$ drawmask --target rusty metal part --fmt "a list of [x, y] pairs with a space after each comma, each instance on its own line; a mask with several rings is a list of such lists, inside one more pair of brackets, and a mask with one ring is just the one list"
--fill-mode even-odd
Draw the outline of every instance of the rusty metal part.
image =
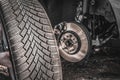
[[78, 37], [80, 36], [77, 36], [77, 33], [76, 36], [74, 32], [67, 32], [65, 33], [64, 33], [60, 39], [60, 45], [64, 51], [68, 53], [68, 54], [72, 54], [76, 53], [80, 45], [80, 41]]
[[59, 43], [59, 47], [60, 55], [66, 60], [70, 62], [78, 62], [84, 59], [86, 56], [88, 52], [88, 47], [89, 45], [87, 37], [85, 33], [82, 28], [78, 25], [74, 23], [66, 23], [65, 25], [67, 29], [66, 28], [66, 33], [62, 35]]
[[0, 73], [5, 75], [8, 76], [9, 76], [8, 69], [6, 66], [0, 65]]

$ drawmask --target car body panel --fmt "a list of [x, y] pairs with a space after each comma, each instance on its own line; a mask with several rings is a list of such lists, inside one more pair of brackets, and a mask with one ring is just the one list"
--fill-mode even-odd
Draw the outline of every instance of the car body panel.
[[116, 19], [118, 27], [119, 33], [119, 39], [120, 37], [120, 0], [109, 0], [110, 3], [114, 12]]

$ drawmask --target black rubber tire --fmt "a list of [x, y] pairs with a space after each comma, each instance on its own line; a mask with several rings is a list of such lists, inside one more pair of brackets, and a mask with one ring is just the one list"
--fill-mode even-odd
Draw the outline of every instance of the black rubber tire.
[[62, 80], [62, 72], [60, 58], [58, 49], [55, 38], [54, 36], [52, 27], [44, 9], [40, 3], [39, 4], [38, 0], [1, 0], [1, 7], [4, 18], [5, 28], [6, 35], [8, 42], [11, 54], [12, 64], [13, 64], [14, 74], [15, 80]]

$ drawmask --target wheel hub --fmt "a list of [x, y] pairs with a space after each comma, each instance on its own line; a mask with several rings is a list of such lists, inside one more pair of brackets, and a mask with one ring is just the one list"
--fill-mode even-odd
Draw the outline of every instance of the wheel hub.
[[[67, 32], [62, 35], [61, 39], [60, 39], [60, 45], [59, 46], [61, 46], [61, 47], [65, 52], [72, 55], [72, 54], [75, 54], [77, 52], [78, 48], [80, 46], [80, 42], [78, 43], [78, 41], [79, 39], [77, 38], [77, 36], [76, 37], [74, 32]], [[76, 35], [78, 35], [76, 34]]]

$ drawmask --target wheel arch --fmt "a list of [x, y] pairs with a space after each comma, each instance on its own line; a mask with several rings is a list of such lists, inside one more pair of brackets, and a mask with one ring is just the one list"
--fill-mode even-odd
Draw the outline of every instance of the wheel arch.
[[[70, 22], [68, 21], [73, 21], [76, 13], [76, 8], [78, 4], [78, 2], [81, 0], [41, 0], [44, 1], [45, 6], [46, 4], [48, 14], [51, 20], [51, 22], [53, 26], [60, 23], [60, 22], [64, 20]], [[95, 7], [96, 11], [95, 11], [97, 15], [101, 15], [105, 17], [108, 21], [112, 22], [116, 22], [118, 28], [119, 36], [120, 39], [120, 15], [119, 17], [120, 13], [120, 8], [119, 4], [120, 6], [120, 1], [118, 0], [95, 0], [97, 3], [97, 7]], [[102, 14], [104, 13], [102, 12], [106, 13], [106, 11], [109, 7], [109, 9], [108, 13], [111, 13], [111, 15]], [[91, 12], [90, 10], [90, 14], [93, 14], [92, 10]], [[108, 4], [109, 6], [106, 5]], [[99, 10], [102, 9], [104, 10]], [[112, 14], [112, 19], [111, 17]]]
[[53, 26], [58, 24], [64, 20], [65, 21], [74, 21], [74, 19], [76, 12], [75, 13], [76, 9], [77, 5], [76, 6], [77, 2], [78, 1], [80, 0], [44, 0], [46, 1], [43, 0], [43, 3], [46, 5], [48, 14], [51, 20], [51, 22]]
[[118, 0], [108, 0], [111, 5], [112, 9], [114, 13], [115, 18], [117, 23], [119, 34], [119, 39], [120, 37], [120, 1]]

